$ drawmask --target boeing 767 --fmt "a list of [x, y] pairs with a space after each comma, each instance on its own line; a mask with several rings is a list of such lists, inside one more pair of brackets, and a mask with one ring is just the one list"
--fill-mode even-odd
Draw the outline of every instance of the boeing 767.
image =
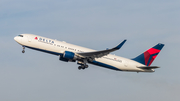
[[88, 64], [91, 64], [103, 67], [114, 70], [120, 71], [139, 72], [154, 72], [154, 69], [159, 68], [158, 66], [151, 66], [152, 63], [157, 56], [161, 50], [163, 48], [164, 44], [159, 43], [138, 56], [132, 59], [129, 59], [118, 56], [112, 55], [110, 53], [118, 50], [123, 46], [126, 41], [127, 40], [123, 40], [120, 44], [113, 48], [99, 51], [83, 47], [67, 43], [63, 41], [59, 41], [48, 38], [43, 37], [41, 36], [30, 34], [20, 34], [14, 38], [15, 41], [21, 45], [22, 45], [23, 49], [22, 53], [25, 53], [25, 49], [26, 47], [31, 49], [59, 56], [59, 60], [66, 62], [76, 62], [77, 60], [77, 64], [81, 66], [78, 67], [79, 70], [88, 68]]

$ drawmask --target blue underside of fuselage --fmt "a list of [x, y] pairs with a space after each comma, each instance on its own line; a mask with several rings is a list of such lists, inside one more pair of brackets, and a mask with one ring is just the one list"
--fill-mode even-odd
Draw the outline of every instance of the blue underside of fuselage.
[[[121, 70], [113, 66], [103, 63], [96, 61], [91, 62], [87, 61], [91, 64], [92, 64], [103, 67], [114, 70], [121, 71]], [[54, 52], [42, 49], [35, 48], [27, 46], [25, 46], [25, 47], [35, 50], [47, 53], [54, 55], [59, 55], [57, 56], [61, 55], [60, 56], [64, 55], [61, 53]]]

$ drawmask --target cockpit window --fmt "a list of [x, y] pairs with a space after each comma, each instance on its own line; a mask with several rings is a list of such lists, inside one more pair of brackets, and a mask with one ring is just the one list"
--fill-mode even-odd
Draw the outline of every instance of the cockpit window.
[[19, 37], [23, 37], [23, 35], [18, 35]]

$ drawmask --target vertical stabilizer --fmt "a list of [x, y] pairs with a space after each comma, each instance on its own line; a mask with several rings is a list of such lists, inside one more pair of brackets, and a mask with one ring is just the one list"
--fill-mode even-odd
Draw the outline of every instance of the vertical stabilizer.
[[161, 50], [164, 46], [165, 45], [160, 43], [155, 46], [146, 51], [140, 55], [133, 59], [132, 60], [136, 61], [143, 64], [147, 66], [150, 66], [157, 56]]

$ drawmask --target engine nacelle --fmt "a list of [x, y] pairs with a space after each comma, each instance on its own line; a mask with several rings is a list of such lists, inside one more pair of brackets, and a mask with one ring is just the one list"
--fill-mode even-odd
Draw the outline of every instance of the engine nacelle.
[[67, 51], [66, 51], [61, 55], [59, 56], [59, 60], [66, 62], [70, 62], [68, 61], [72, 62], [76, 62], [77, 57], [76, 57], [75, 53]]
[[64, 58], [71, 60], [76, 60], [77, 58], [75, 54], [75, 53], [67, 51], [65, 51], [63, 55], [63, 59]]

